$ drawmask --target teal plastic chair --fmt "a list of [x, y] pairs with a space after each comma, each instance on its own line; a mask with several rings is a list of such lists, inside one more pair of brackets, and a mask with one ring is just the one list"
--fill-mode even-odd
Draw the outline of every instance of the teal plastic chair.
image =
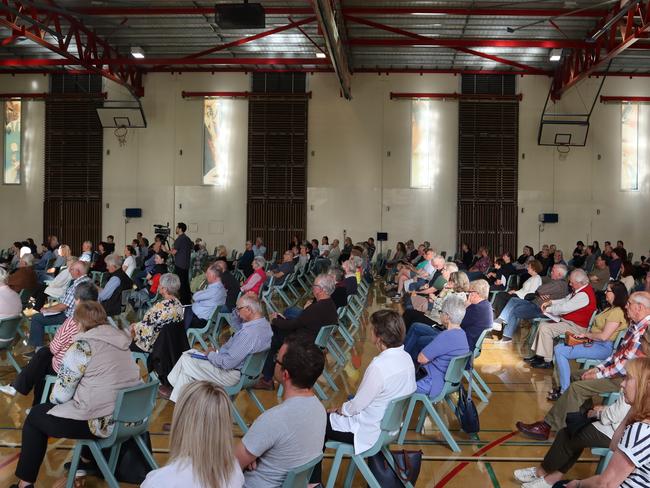
[[472, 353], [466, 353], [451, 360], [445, 375], [445, 382], [442, 391], [436, 398], [430, 399], [428, 395], [418, 393], [414, 393], [411, 398], [408, 407], [405, 420], [402, 426], [398, 439], [398, 444], [403, 445], [406, 435], [416, 405], [419, 401], [423, 404], [415, 430], [421, 432], [424, 425], [426, 414], [428, 414], [436, 425], [453, 452], [460, 452], [460, 448], [449, 432], [442, 419], [436, 410], [434, 405], [441, 402], [446, 401], [453, 412], [456, 407], [449, 395], [458, 391], [462, 381], [465, 370]]
[[149, 381], [155, 381], [159, 379], [155, 371], [149, 372], [147, 364], [149, 353], [132, 351], [132, 356], [136, 364], [141, 363], [145, 370], [148, 374], [147, 377]]
[[252, 388], [257, 382], [260, 376], [269, 351], [267, 350], [249, 355], [245, 361], [240, 372], [241, 373], [239, 382], [232, 386], [224, 387], [224, 391], [228, 394], [231, 400], [233, 416], [235, 420], [244, 434], [248, 431], [248, 426], [235, 405], [236, 398], [241, 391], [245, 391], [249, 397], [260, 411], [264, 413], [265, 409], [255, 394]]
[[104, 286], [105, 275], [106, 275], [104, 272], [100, 271], [91, 271], [91, 278], [93, 282], [98, 283], [99, 286], [102, 287]]
[[12, 350], [13, 345], [17, 337], [22, 318], [20, 315], [16, 315], [16, 316], [0, 319], [0, 351], [5, 351], [7, 360], [14, 368], [19, 374], [22, 369], [14, 357]]
[[[472, 384], [473, 389], [482, 402], [488, 403], [489, 401], [488, 397], [492, 392], [492, 391], [487, 384], [473, 366], [471, 370], [465, 370], [463, 374], [468, 382]], [[475, 345], [473, 353], [474, 361], [481, 355], [483, 342], [487, 335], [491, 333], [491, 329], [485, 329], [479, 337]]]
[[61, 326], [63, 324], [54, 324], [52, 325], [48, 325], [44, 326], [44, 334], [46, 334], [50, 339], [51, 340], [53, 339], [56, 333]]
[[[575, 360], [580, 366], [581, 369], [589, 369], [601, 363], [604, 360], [594, 359], [579, 358]], [[613, 344], [613, 350], [615, 351], [624, 337], [628, 330], [620, 331]]]
[[282, 488], [305, 488], [307, 487], [314, 468], [323, 458], [322, 453], [321, 455], [301, 466], [295, 468], [289, 471], [281, 487]]
[[186, 332], [190, 348], [198, 341], [205, 351], [208, 347], [206, 340], [210, 342], [212, 337], [216, 333], [212, 329], [218, 326], [217, 318], [221, 309], [221, 305], [216, 307], [207, 321], [205, 326], [201, 328], [188, 328]]
[[[143, 434], [147, 432], [150, 418], [155, 407], [159, 381], [154, 381], [119, 391], [113, 416], [115, 422], [112, 434], [109, 438], [94, 440], [78, 440], [75, 446], [67, 479], [66, 488], [73, 488], [75, 477], [81, 454], [82, 448], [85, 446], [89, 448], [109, 488], [119, 488], [119, 484], [113, 474], [115, 469], [122, 444], [130, 439], [134, 439], [148, 464], [153, 469], [157, 470], [158, 466], [143, 438]], [[103, 456], [102, 449], [111, 449], [108, 460]]]
[[49, 397], [51, 390], [54, 385], [56, 381], [57, 377], [56, 375], [46, 375], [45, 380], [45, 384], [41, 398], [40, 403], [46, 403], [49, 401]]
[[[401, 426], [405, 410], [411, 399], [410, 395], [392, 400], [388, 405], [380, 424], [381, 432], [379, 437], [373, 446], [363, 453], [355, 454], [353, 445], [345, 443], [332, 441], [326, 442], [326, 448], [336, 449], [326, 488], [334, 488], [343, 457], [346, 456], [351, 458], [344, 484], [345, 488], [351, 488], [356, 469], [360, 471], [370, 488], [382, 488], [368, 467], [365, 460], [370, 457], [380, 452], [384, 453], [387, 463], [395, 469], [395, 464], [389, 449], [390, 444], [394, 442]], [[412, 488], [411, 482], [402, 482], [404, 486]]]
[[596, 471], [596, 474], [601, 474], [605, 470], [611, 459], [613, 455], [613, 451], [607, 448], [592, 448], [591, 453], [596, 456], [599, 456], [600, 458]]

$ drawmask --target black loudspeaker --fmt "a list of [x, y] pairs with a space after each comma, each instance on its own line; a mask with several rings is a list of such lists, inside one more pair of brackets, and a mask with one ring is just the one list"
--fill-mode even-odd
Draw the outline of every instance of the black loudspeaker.
[[539, 222], [544, 223], [558, 223], [559, 221], [559, 215], [556, 213], [542, 213], [544, 214], [539, 214], [538, 218]]
[[388, 239], [388, 233], [386, 232], [377, 232], [376, 240], [380, 242], [389, 240]]
[[128, 218], [141, 218], [142, 216], [142, 209], [140, 208], [129, 208], [125, 209], [125, 217]]
[[228, 3], [226, 4], [217, 4], [215, 7], [215, 22], [221, 30], [234, 29], [261, 29], [265, 28], [265, 11], [263, 6], [258, 3]]

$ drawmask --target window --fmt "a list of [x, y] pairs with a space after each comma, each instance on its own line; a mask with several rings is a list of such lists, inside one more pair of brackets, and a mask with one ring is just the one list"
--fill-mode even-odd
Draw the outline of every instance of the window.
[[410, 188], [431, 188], [439, 160], [438, 121], [439, 117], [438, 106], [441, 102], [426, 100], [412, 100], [411, 139], [411, 155]]
[[203, 164], [203, 185], [226, 186], [228, 181], [230, 150], [231, 125], [233, 101], [224, 99], [205, 99], [204, 104], [204, 141]]
[[4, 134], [3, 145], [4, 148], [3, 155], [4, 162], [3, 167], [3, 182], [6, 184], [21, 184], [21, 154], [22, 150], [21, 123], [21, 100], [9, 100], [4, 102], [3, 113]]
[[640, 108], [638, 104], [629, 104], [623, 103], [621, 107], [621, 190], [628, 191], [634, 191], [639, 189], [639, 142]]

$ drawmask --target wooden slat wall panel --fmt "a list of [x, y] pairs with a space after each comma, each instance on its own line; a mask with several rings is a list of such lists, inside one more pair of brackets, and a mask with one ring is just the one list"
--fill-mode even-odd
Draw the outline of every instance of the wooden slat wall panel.
[[[60, 242], [70, 245], [74, 254], [79, 255], [83, 241], [89, 239], [96, 243], [101, 239], [103, 166], [103, 131], [95, 109], [101, 105], [101, 101], [93, 100], [47, 101], [46, 103], [45, 135], [44, 235], [54, 234], [58, 236]], [[101, 91], [101, 77], [90, 75], [51, 75], [51, 92], [57, 94], [84, 93]]]
[[[306, 95], [279, 99], [259, 97], [249, 99], [248, 180], [247, 231], [249, 238], [263, 237], [269, 251], [267, 259], [275, 249], [281, 254], [294, 234], [304, 239], [306, 224], [307, 163], [307, 129], [308, 99]], [[253, 90], [257, 93], [289, 93], [297, 95], [305, 92], [304, 73], [286, 73], [282, 74], [260, 73], [253, 76]]]
[[[458, 220], [458, 245], [466, 241], [475, 251], [481, 245], [488, 246], [492, 254], [507, 251], [514, 252], [517, 241], [518, 142], [518, 112], [519, 106], [518, 102], [460, 101], [459, 106]], [[462, 91], [467, 94], [514, 95], [516, 90], [515, 76], [462, 75]]]

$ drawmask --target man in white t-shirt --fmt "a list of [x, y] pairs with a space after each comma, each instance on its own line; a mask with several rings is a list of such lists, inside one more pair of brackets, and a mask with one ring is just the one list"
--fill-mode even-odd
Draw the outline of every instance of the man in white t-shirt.
[[283, 385], [284, 391], [283, 403], [264, 412], [252, 425], [235, 449], [235, 455], [245, 473], [245, 488], [265, 488], [271, 486], [281, 486], [289, 471], [310, 461], [322, 454], [326, 425], [326, 412], [323, 406], [313, 393], [312, 388], [324, 369], [324, 354], [313, 342], [293, 335], [286, 340], [279, 350], [275, 364], [274, 378]]

